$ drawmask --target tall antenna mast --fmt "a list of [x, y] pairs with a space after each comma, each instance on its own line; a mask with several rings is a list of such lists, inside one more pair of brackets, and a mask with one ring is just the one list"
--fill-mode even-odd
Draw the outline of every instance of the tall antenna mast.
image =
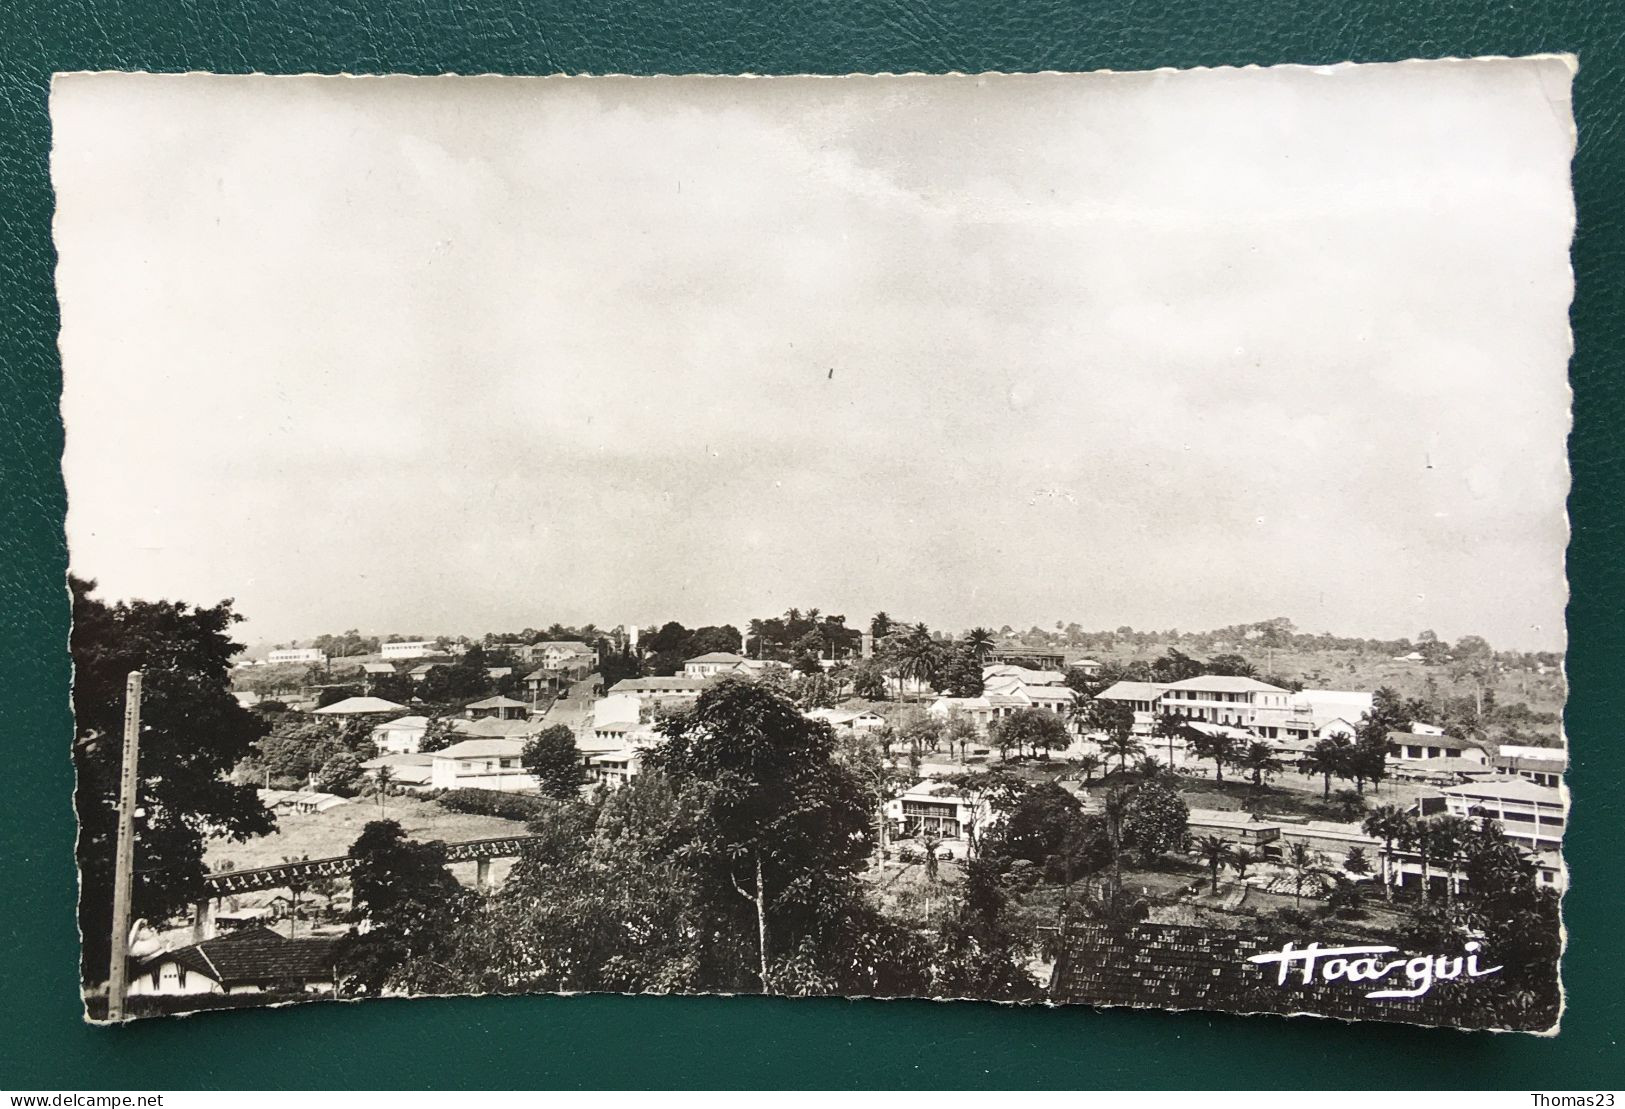
[[127, 679], [114, 878], [111, 956], [109, 971], [108, 1020], [123, 1022], [127, 985], [129, 931], [131, 926], [134, 852], [134, 821], [138, 789], [138, 754], [142, 673], [138, 670], [130, 672]]

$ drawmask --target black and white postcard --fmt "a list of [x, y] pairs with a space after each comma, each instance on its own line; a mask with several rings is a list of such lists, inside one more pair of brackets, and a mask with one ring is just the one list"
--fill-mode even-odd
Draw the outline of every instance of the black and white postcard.
[[95, 1022], [324, 999], [508, 993], [746, 994], [1198, 1009], [1551, 1033], [1559, 1023], [1567, 753], [1563, 727], [1573, 58], [1549, 57], [1128, 73], [809, 77], [439, 77], [60, 74], [52, 98], [74, 684], [82, 986]]

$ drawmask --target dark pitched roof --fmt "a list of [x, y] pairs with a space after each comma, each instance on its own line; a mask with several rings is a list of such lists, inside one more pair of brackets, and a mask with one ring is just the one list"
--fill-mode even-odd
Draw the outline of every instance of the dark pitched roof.
[[171, 961], [223, 984], [254, 983], [332, 978], [336, 939], [317, 937], [289, 939], [262, 925], [229, 933], [186, 947], [153, 955], [142, 962], [139, 969], [145, 971], [166, 961]]
[[1067, 947], [1056, 964], [1051, 996], [1054, 1001], [1100, 1005], [1216, 1010], [1237, 1014], [1312, 1014], [1347, 1019], [1381, 1020], [1436, 1026], [1475, 1026], [1470, 1015], [1457, 1012], [1440, 988], [1415, 999], [1367, 999], [1369, 986], [1340, 980], [1302, 985], [1301, 974], [1290, 975], [1285, 985], [1277, 985], [1278, 967], [1247, 962], [1251, 956], [1280, 951], [1288, 941], [1303, 949], [1305, 941], [1256, 933], [1178, 925], [1085, 923], [1074, 926]]

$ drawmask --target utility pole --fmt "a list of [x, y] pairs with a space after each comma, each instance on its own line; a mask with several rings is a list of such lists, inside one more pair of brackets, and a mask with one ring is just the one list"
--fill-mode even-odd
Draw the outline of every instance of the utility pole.
[[142, 673], [138, 670], [129, 673], [127, 680], [114, 879], [111, 957], [109, 971], [108, 1020], [115, 1022], [123, 1022], [126, 993], [129, 934], [131, 925], [134, 857], [134, 820], [138, 797], [138, 754]]

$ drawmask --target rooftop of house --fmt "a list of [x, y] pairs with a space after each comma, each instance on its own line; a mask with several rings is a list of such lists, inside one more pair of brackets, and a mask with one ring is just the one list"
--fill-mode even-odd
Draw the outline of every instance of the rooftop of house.
[[433, 759], [449, 759], [491, 757], [516, 757], [521, 753], [525, 745], [523, 741], [515, 739], [491, 738], [476, 738], [461, 741], [432, 754]]
[[466, 709], [528, 708], [527, 703], [504, 696], [498, 695], [464, 705]]
[[1097, 695], [1097, 699], [1132, 701], [1156, 701], [1168, 687], [1160, 683], [1125, 680], [1117, 682]]
[[1230, 692], [1270, 692], [1285, 693], [1289, 691], [1254, 678], [1230, 675], [1203, 675], [1171, 683], [1166, 688], [1170, 690], [1180, 690]]
[[1485, 765], [1476, 761], [1458, 757], [1438, 757], [1417, 759], [1397, 758], [1393, 760], [1393, 765], [1423, 771], [1442, 773], [1484, 773], [1489, 772]]
[[362, 669], [364, 673], [371, 674], [392, 674], [396, 672], [395, 668], [392, 664], [385, 662], [369, 662], [362, 664]]
[[365, 696], [346, 698], [325, 707], [314, 710], [318, 714], [341, 715], [356, 715], [404, 712], [408, 706], [375, 697]]
[[482, 718], [477, 720], [453, 720], [450, 726], [455, 733], [472, 737], [493, 738], [512, 738], [527, 737], [540, 730], [535, 722], [523, 719]]
[[305, 980], [331, 977], [334, 972], [334, 938], [322, 937], [287, 938], [264, 926], [250, 926], [185, 947], [155, 954], [142, 961], [139, 968], [144, 971], [170, 961], [220, 983], [267, 983], [285, 980]]
[[727, 652], [711, 652], [686, 660], [688, 664], [705, 664], [709, 663], [728, 664], [735, 664], [747, 661], [743, 656]]
[[1235, 810], [1189, 809], [1188, 823], [1196, 826], [1219, 827], [1275, 827], [1274, 821], [1259, 822], [1247, 811]]
[[1502, 759], [1516, 761], [1520, 763], [1534, 762], [1552, 764], [1566, 767], [1568, 761], [1566, 749], [1503, 744], [1498, 747], [1497, 755]]
[[709, 679], [680, 676], [669, 676], [665, 677], [631, 678], [623, 679], [610, 688], [610, 693], [655, 692], [665, 690], [698, 691], [710, 688], [712, 683]]
[[1476, 748], [1492, 753], [1496, 750], [1496, 745], [1489, 741], [1469, 737], [1463, 738], [1441, 735], [1392, 730], [1387, 733], [1388, 742], [1415, 746], [1465, 749]]
[[392, 769], [411, 766], [427, 766], [432, 763], [433, 755], [429, 753], [399, 753], [383, 755], [365, 761], [361, 765], [363, 769], [375, 769], [387, 767]]
[[1523, 801], [1558, 806], [1562, 804], [1561, 791], [1555, 787], [1540, 786], [1521, 777], [1509, 777], [1483, 780], [1442, 789], [1444, 794], [1469, 800], [1476, 798]]
[[545, 641], [533, 645], [533, 649], [542, 651], [555, 650], [563, 652], [567, 651], [585, 654], [594, 654], [594, 649], [586, 643], [581, 641], [563, 640], [565, 641]]
[[422, 715], [407, 715], [379, 724], [373, 731], [388, 730], [425, 730], [429, 723], [429, 718]]

